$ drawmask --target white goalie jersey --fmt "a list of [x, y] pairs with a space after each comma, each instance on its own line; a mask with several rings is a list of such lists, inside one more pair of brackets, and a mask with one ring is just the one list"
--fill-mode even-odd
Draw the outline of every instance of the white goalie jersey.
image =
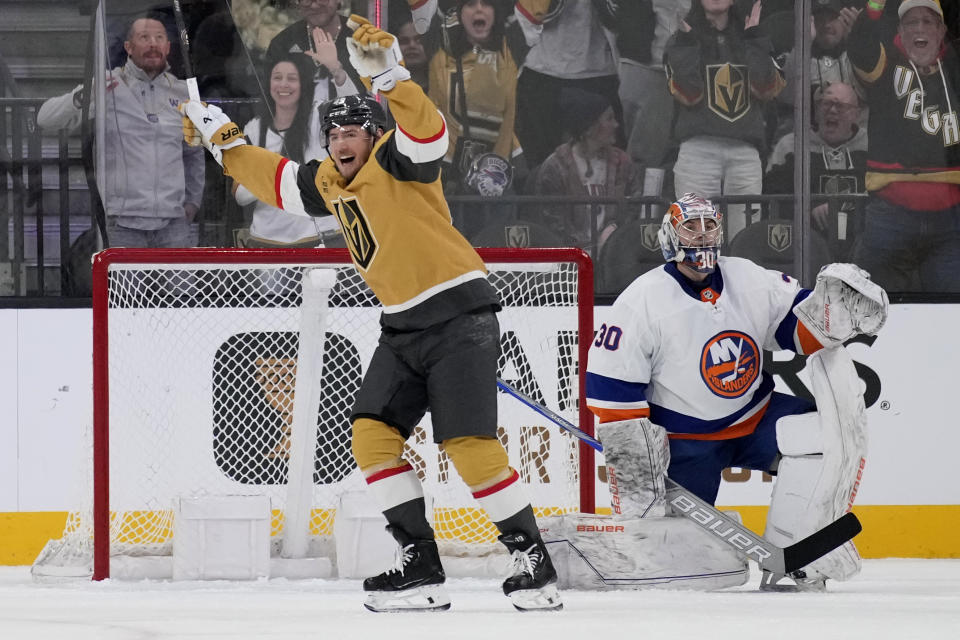
[[717, 270], [705, 281], [706, 287], [697, 292], [671, 262], [638, 278], [618, 298], [597, 333], [589, 355], [587, 378], [587, 404], [603, 423], [646, 416], [675, 436], [699, 439], [726, 439], [750, 434], [761, 417], [775, 385], [771, 376], [763, 371], [763, 350], [790, 350], [807, 355], [822, 347], [792, 311], [793, 306], [811, 294], [793, 278], [739, 258], [719, 257]]

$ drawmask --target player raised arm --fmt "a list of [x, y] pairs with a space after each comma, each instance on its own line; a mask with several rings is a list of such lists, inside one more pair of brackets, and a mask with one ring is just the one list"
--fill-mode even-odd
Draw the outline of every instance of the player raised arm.
[[390, 110], [397, 124], [395, 136], [398, 150], [414, 162], [429, 162], [442, 158], [446, 153], [448, 146], [448, 137], [446, 125], [440, 113], [418, 85], [410, 80], [410, 74], [402, 64], [402, 57], [397, 40], [394, 36], [374, 26], [361, 16], [352, 15], [347, 24], [356, 30], [347, 42], [351, 63], [373, 92], [382, 94], [390, 100]]

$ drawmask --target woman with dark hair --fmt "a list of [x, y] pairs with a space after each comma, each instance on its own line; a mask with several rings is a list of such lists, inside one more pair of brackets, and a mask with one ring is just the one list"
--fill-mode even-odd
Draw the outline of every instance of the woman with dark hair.
[[[763, 102], [772, 100], [784, 87], [785, 81], [772, 56], [773, 48], [769, 38], [758, 28], [761, 12], [761, 1], [757, 0], [746, 18], [741, 17], [733, 0], [694, 0], [689, 14], [666, 46], [665, 60], [670, 90], [678, 104], [674, 133], [680, 144], [678, 158], [674, 167], [674, 179], [677, 198], [690, 191], [709, 198], [725, 195], [750, 195], [762, 193], [762, 175], [761, 154], [766, 146]], [[728, 207], [726, 232], [731, 239], [747, 225], [747, 216], [743, 205]]]
[[[559, 145], [534, 174], [532, 191], [539, 195], [569, 195], [575, 197], [618, 197], [639, 195], [642, 186], [638, 169], [626, 152], [615, 146], [619, 126], [613, 106], [605, 96], [572, 88], [562, 88], [560, 95], [559, 105], [563, 114], [561, 125], [564, 133], [570, 137], [570, 141]], [[544, 223], [561, 236], [566, 245], [583, 248], [596, 257], [604, 242], [620, 223], [617, 206], [602, 205], [572, 205], [552, 204], [545, 207], [542, 214]]]
[[514, 133], [514, 125], [518, 69], [504, 36], [506, 18], [500, 3], [489, 0], [459, 0], [456, 11], [457, 24], [445, 26], [444, 46], [433, 57], [430, 63], [429, 96], [443, 114], [449, 130], [450, 144], [444, 167], [445, 180], [449, 184], [451, 180], [462, 181], [473, 160], [486, 153], [494, 153], [515, 166], [522, 151]]
[[[311, 123], [313, 119], [313, 64], [307, 57], [293, 54], [269, 63], [268, 76], [269, 92], [259, 106], [257, 115], [244, 128], [244, 133], [254, 144], [282, 154], [302, 164], [314, 159], [323, 159], [327, 155], [318, 135]], [[322, 244], [322, 237], [338, 230], [336, 221], [331, 217], [313, 219], [293, 215], [259, 201], [243, 186], [234, 184], [234, 193], [238, 204], [247, 205], [256, 202], [249, 231], [249, 237], [244, 246], [263, 247], [287, 246], [292, 247], [315, 247]]]

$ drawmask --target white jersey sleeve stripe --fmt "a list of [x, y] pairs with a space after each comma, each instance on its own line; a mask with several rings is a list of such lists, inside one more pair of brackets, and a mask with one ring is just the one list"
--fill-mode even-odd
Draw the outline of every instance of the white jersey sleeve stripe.
[[284, 158], [278, 166], [275, 178], [275, 191], [277, 202], [277, 206], [287, 212], [301, 216], [310, 217], [305, 208], [297, 182], [297, 178], [299, 167], [298, 163]]
[[596, 400], [598, 399], [587, 397], [587, 405], [592, 408], [609, 409], [616, 410], [646, 409], [650, 407], [647, 401], [623, 402]]
[[395, 143], [398, 151], [415, 163], [422, 163], [431, 162], [444, 157], [448, 148], [448, 130], [441, 114], [441, 128], [436, 134], [427, 138], [417, 138], [404, 131], [398, 124], [395, 130]]

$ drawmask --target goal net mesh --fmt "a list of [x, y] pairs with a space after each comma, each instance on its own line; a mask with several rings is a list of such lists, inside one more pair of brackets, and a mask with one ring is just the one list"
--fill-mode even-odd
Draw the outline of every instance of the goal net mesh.
[[[331, 555], [333, 524], [340, 495], [366, 486], [352, 459], [350, 413], [379, 335], [380, 304], [349, 261], [315, 260], [320, 252], [306, 252], [298, 263], [270, 264], [248, 250], [243, 262], [189, 263], [190, 253], [158, 265], [128, 262], [123, 250], [111, 250], [105, 310], [95, 314], [95, 325], [106, 322], [106, 341], [95, 340], [94, 357], [106, 365], [109, 397], [95, 389], [94, 412], [106, 420], [106, 427], [88, 440], [87, 461], [96, 446], [107, 453], [101, 466], [82, 480], [82, 502], [69, 516], [62, 539], [50, 542], [35, 565], [35, 573], [63, 565], [86, 567], [93, 561], [94, 482], [109, 482], [108, 518], [110, 556], [163, 556], [172, 553], [174, 501], [184, 496], [265, 495], [271, 500], [271, 542], [282, 541], [286, 516], [286, 491], [300, 336], [314, 320], [301, 312], [303, 270], [312, 267], [336, 269], [336, 283], [328, 295], [321, 378], [315, 410], [317, 432], [308, 520], [311, 556]], [[575, 262], [549, 261], [487, 264], [502, 301], [500, 377], [524, 394], [576, 423], [580, 404], [578, 359], [579, 265]], [[509, 395], [498, 393], [498, 433], [539, 517], [580, 510], [581, 482], [578, 442]], [[432, 503], [434, 525], [443, 554], [482, 555], [495, 546], [497, 530], [477, 506], [449, 460], [433, 443], [429, 411], [408, 441], [404, 455], [412, 463]]]

